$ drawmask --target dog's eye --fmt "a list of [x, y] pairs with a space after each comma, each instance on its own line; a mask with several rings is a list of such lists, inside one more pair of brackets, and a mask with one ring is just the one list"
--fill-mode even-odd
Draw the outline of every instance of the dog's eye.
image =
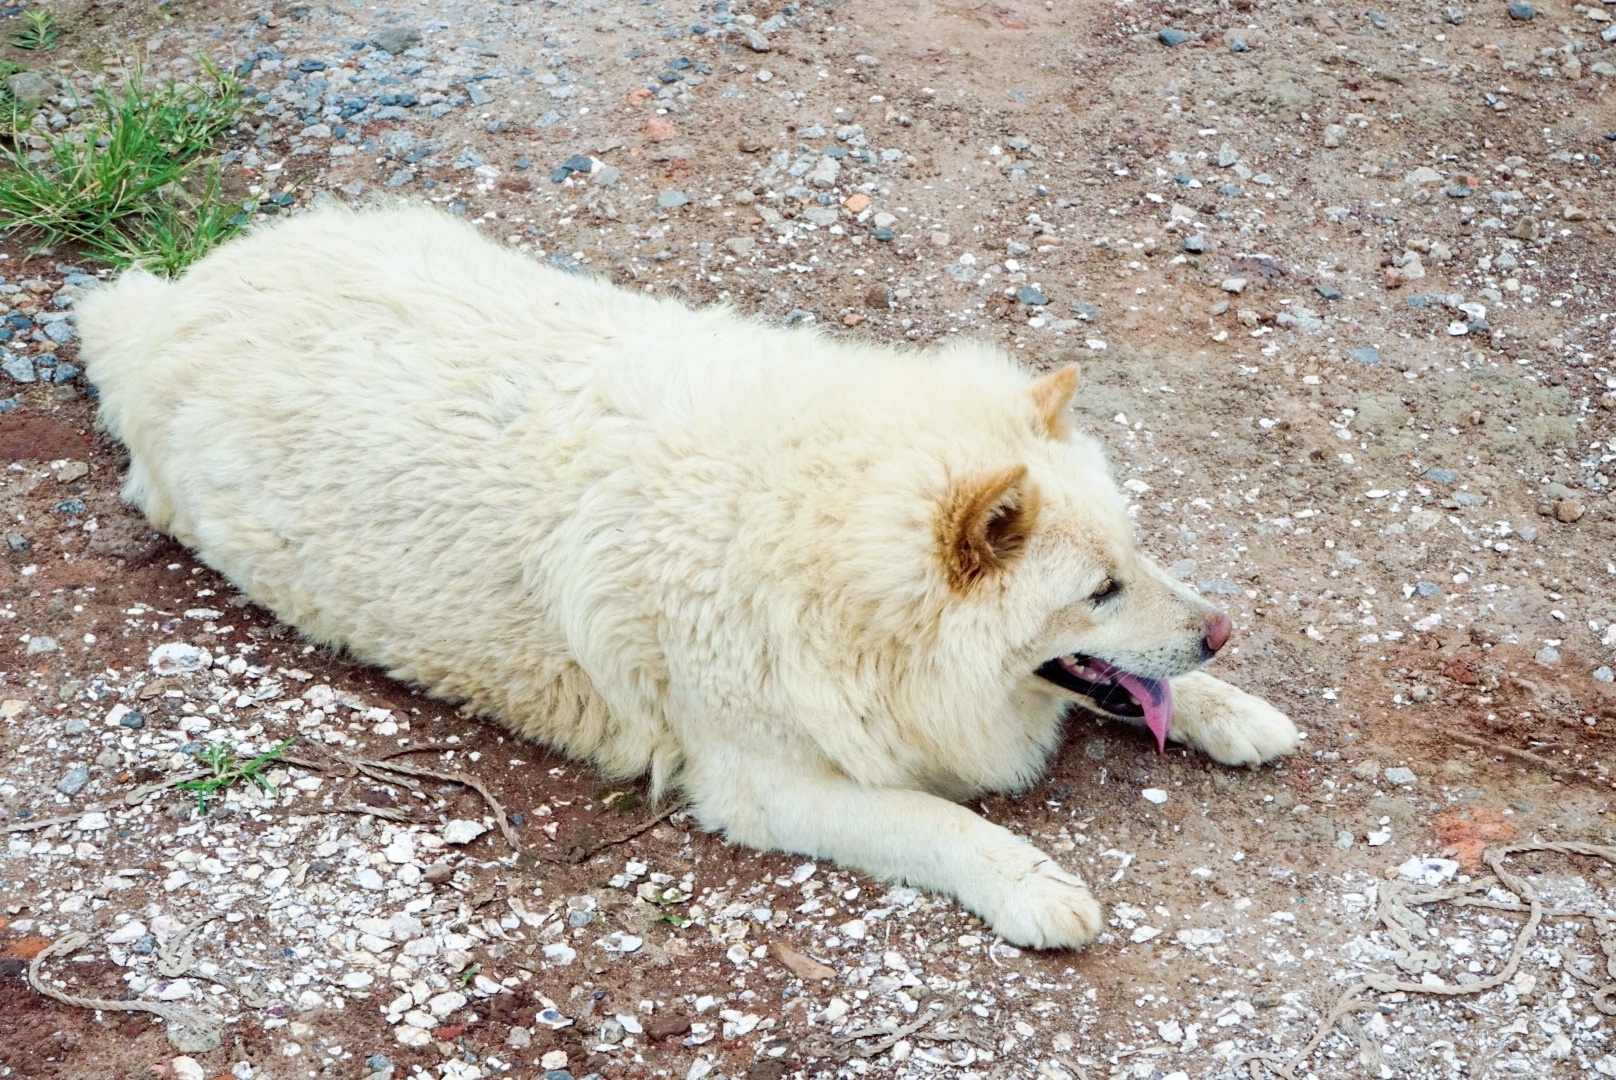
[[1090, 602], [1100, 602], [1111, 598], [1120, 591], [1120, 586], [1114, 579], [1108, 578], [1090, 595]]

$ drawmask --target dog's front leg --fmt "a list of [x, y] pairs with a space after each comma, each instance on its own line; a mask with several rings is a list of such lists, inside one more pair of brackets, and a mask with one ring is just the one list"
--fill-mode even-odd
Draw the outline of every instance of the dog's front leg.
[[1301, 738], [1293, 722], [1266, 701], [1202, 672], [1196, 672], [1171, 680], [1173, 704], [1169, 738], [1196, 748], [1222, 764], [1235, 765], [1258, 764], [1295, 751]]
[[955, 803], [914, 789], [866, 787], [833, 773], [824, 764], [746, 759], [688, 775], [684, 786], [702, 823], [741, 844], [822, 858], [877, 877], [951, 895], [981, 917], [1009, 942], [1036, 948], [1079, 947], [1090, 941], [1102, 927], [1102, 911], [1084, 883], [1031, 844]]

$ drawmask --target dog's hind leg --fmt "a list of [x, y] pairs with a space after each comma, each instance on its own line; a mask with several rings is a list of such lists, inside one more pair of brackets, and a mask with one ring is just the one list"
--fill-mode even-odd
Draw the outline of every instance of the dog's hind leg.
[[1081, 947], [1102, 929], [1102, 911], [1084, 883], [1034, 846], [964, 808], [939, 797], [912, 789], [867, 787], [835, 774], [823, 765], [731, 754], [728, 760], [689, 770], [683, 784], [702, 823], [741, 844], [822, 858], [885, 879], [951, 895], [981, 917], [1008, 941], [1034, 948]]
[[1171, 680], [1173, 704], [1169, 739], [1194, 747], [1220, 763], [1231, 765], [1258, 764], [1295, 751], [1301, 738], [1293, 722], [1266, 701], [1202, 672], [1196, 672]]

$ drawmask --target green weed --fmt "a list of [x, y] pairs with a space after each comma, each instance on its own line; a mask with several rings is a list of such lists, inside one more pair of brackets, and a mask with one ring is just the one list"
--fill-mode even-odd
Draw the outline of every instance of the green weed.
[[60, 30], [56, 23], [54, 14], [45, 10], [35, 9], [22, 12], [24, 23], [23, 29], [9, 39], [9, 44], [20, 49], [45, 52], [55, 49], [59, 43]]
[[274, 787], [262, 773], [265, 768], [277, 761], [294, 740], [287, 738], [268, 751], [250, 760], [241, 760], [232, 748], [222, 743], [213, 744], [197, 754], [198, 759], [212, 771], [212, 775], [202, 777], [175, 785], [179, 789], [193, 791], [197, 794], [199, 815], [206, 815], [208, 798], [243, 781], [255, 783], [265, 791], [274, 792]]
[[249, 204], [231, 203], [222, 192], [216, 168], [206, 163], [217, 138], [234, 124], [246, 103], [238, 80], [205, 63], [206, 80], [194, 85], [173, 84], [147, 89], [136, 72], [119, 92], [101, 87], [87, 108], [91, 119], [62, 133], [36, 132], [47, 143], [42, 153], [32, 154], [21, 144], [0, 150], [0, 229], [38, 233], [44, 246], [71, 240], [108, 264], [120, 267], [139, 264], [157, 273], [174, 274], [232, 234], [247, 220]]

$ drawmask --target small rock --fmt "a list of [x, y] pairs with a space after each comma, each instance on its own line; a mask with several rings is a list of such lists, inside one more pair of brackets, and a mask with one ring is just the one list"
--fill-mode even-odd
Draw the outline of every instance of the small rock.
[[6, 79], [6, 88], [15, 101], [25, 108], [31, 108], [47, 100], [56, 93], [56, 87], [42, 75], [31, 71], [22, 71], [9, 75]]
[[441, 1020], [446, 1018], [466, 1005], [468, 1001], [466, 995], [457, 991], [447, 991], [430, 998], [426, 1005], [428, 1011], [435, 1017]]
[[525, 1027], [515, 1026], [510, 1031], [506, 1040], [506, 1045], [513, 1049], [525, 1049], [531, 1046], [532, 1038], [531, 1030]]
[[27, 384], [36, 381], [37, 375], [32, 358], [5, 350], [0, 350], [0, 369], [14, 381]]
[[1407, 767], [1393, 767], [1385, 769], [1383, 775], [1389, 783], [1400, 785], [1410, 785], [1415, 783], [1417, 779], [1414, 773]]
[[1158, 40], [1167, 47], [1175, 47], [1195, 39], [1195, 35], [1177, 28], [1164, 28], [1158, 34]]
[[1382, 358], [1378, 349], [1373, 347], [1362, 347], [1349, 350], [1348, 354], [1349, 358], [1366, 365], [1371, 366], [1379, 364]]
[[1016, 294], [1017, 302], [1033, 306], [1043, 306], [1048, 304], [1048, 298], [1038, 287], [1030, 285], [1026, 285], [1019, 288]]
[[1184, 251], [1192, 253], [1201, 253], [1207, 250], [1208, 244], [1208, 238], [1202, 234], [1193, 234], [1185, 237], [1182, 245]]
[[1528, 21], [1535, 17], [1535, 10], [1531, 5], [1520, 0], [1511, 0], [1507, 7], [1510, 18], [1519, 21]]
[[1146, 788], [1141, 791], [1141, 797], [1152, 804], [1160, 806], [1164, 804], [1168, 799], [1168, 794], [1165, 790], [1157, 788]]
[[1432, 887], [1440, 886], [1455, 876], [1461, 868], [1459, 863], [1449, 859], [1412, 857], [1398, 867], [1398, 876], [1407, 881]]
[[1339, 124], [1330, 124], [1325, 127], [1323, 134], [1323, 145], [1327, 148], [1337, 148], [1341, 146], [1348, 132], [1346, 126]]
[[440, 885], [445, 884], [452, 880], [453, 874], [452, 868], [448, 863], [438, 862], [427, 866], [423, 872], [423, 880], [432, 885]]
[[166, 1035], [170, 1045], [183, 1054], [208, 1054], [218, 1049], [222, 1043], [222, 1029], [214, 1026], [203, 1026], [195, 1027], [183, 1024], [176, 1024], [169, 1027]]
[[1315, 290], [1319, 296], [1326, 300], [1337, 300], [1341, 298], [1342, 294], [1340, 290], [1333, 286], [1323, 284], [1315, 286]]
[[560, 1050], [552, 1050], [543, 1054], [540, 1060], [541, 1067], [547, 1070], [559, 1070], [565, 1068], [569, 1059], [567, 1052]]
[[43, 654], [58, 651], [59, 647], [58, 642], [52, 637], [41, 635], [35, 635], [30, 638], [25, 653], [30, 656]]
[[1582, 503], [1568, 499], [1558, 501], [1554, 507], [1554, 515], [1557, 520], [1563, 523], [1573, 523], [1581, 519], [1587, 511]]
[[1593, 671], [1592, 676], [1595, 680], [1608, 684], [1616, 681], [1616, 674], [1609, 665], [1599, 667]]
[[657, 198], [656, 203], [659, 209], [672, 209], [686, 205], [691, 202], [690, 196], [682, 191], [671, 189], [661, 191]]
[[752, 27], [743, 27], [742, 31], [744, 43], [751, 51], [758, 53], [764, 53], [772, 51], [772, 45], [767, 37], [763, 33]]
[[1249, 283], [1247, 278], [1240, 277], [1230, 277], [1223, 280], [1220, 284], [1220, 288], [1224, 291], [1229, 293], [1238, 295], [1244, 291]]
[[376, 32], [369, 40], [375, 47], [393, 55], [400, 55], [408, 49], [420, 44], [422, 39], [419, 30], [405, 27], [389, 27]]
[[207, 651], [184, 642], [170, 642], [159, 646], [150, 653], [148, 660], [149, 665], [160, 677], [203, 670], [211, 664], [211, 656]]
[[70, 769], [55, 785], [60, 792], [69, 796], [75, 796], [86, 786], [90, 776], [88, 766], [78, 765]]
[[1443, 178], [1440, 172], [1429, 166], [1420, 166], [1406, 175], [1404, 179], [1405, 183], [1416, 186], [1440, 183]]
[[1232, 167], [1239, 162], [1239, 156], [1230, 143], [1225, 140], [1216, 154], [1215, 161], [1219, 167], [1228, 168]]
[[488, 831], [488, 827], [478, 822], [462, 819], [456, 819], [447, 823], [440, 832], [442, 839], [448, 844], [463, 845], [469, 843]]

